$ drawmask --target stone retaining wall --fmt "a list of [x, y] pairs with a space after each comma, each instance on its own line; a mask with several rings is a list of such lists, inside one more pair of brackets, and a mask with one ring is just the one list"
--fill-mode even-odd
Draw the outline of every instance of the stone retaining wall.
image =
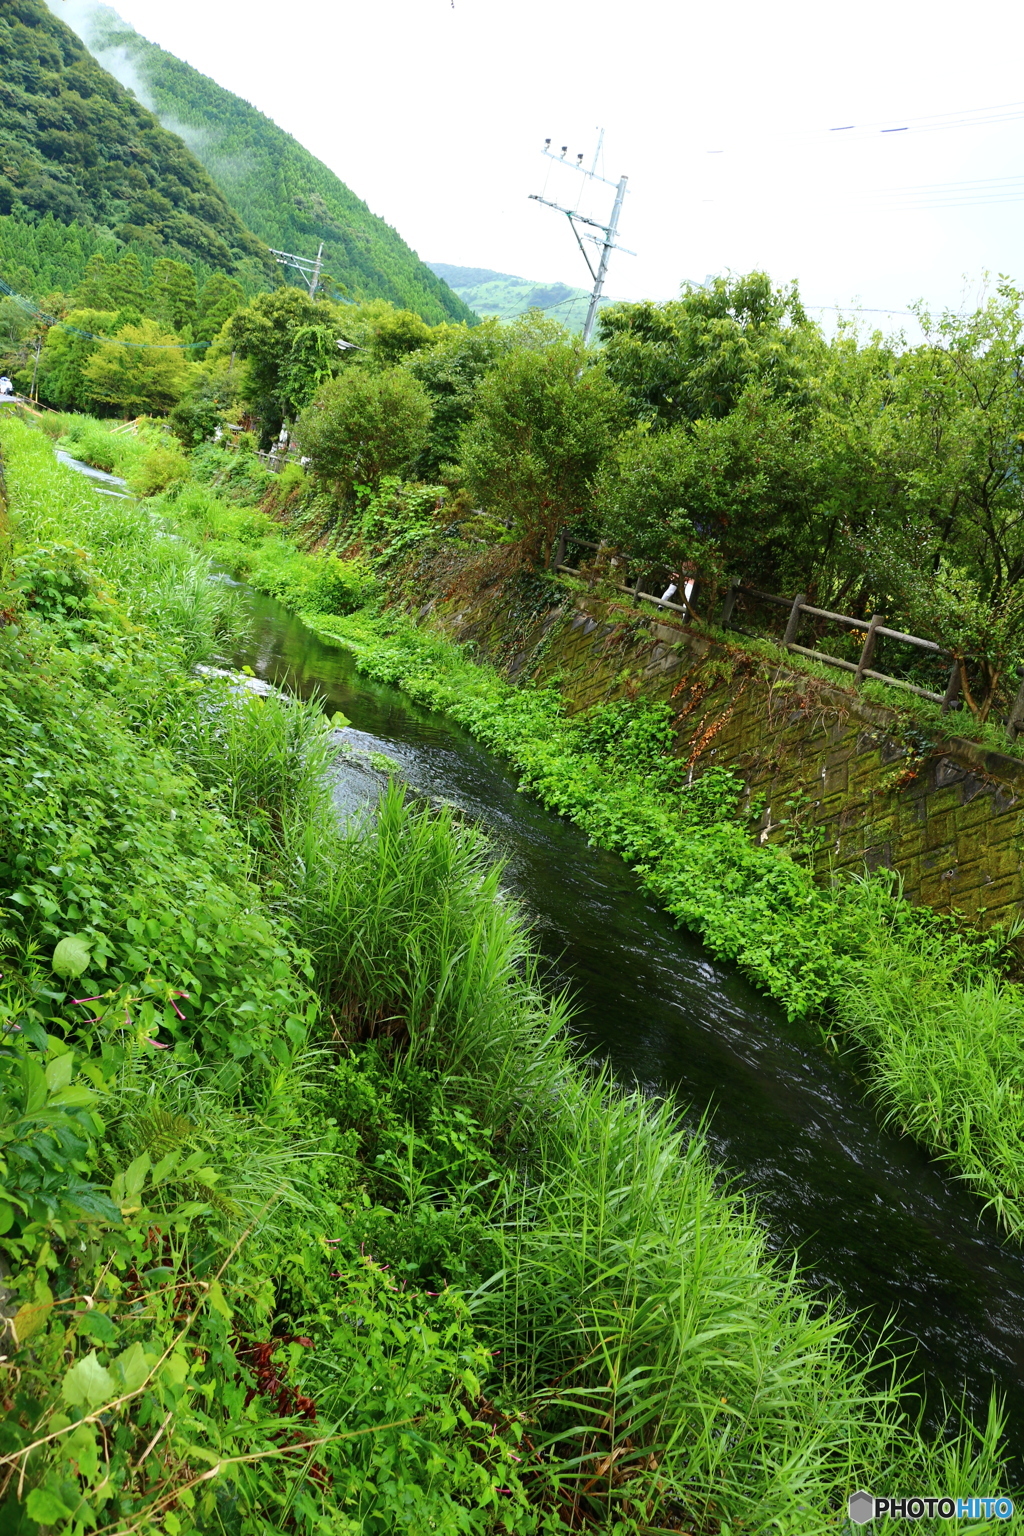
[[947, 912], [955, 908], [984, 926], [1013, 919], [1024, 896], [1024, 760], [958, 738], [928, 739], [906, 715], [867, 702], [855, 691], [772, 661], [737, 642], [630, 607], [628, 601], [596, 595], [575, 597], [568, 608], [552, 608], [525, 627], [509, 663], [511, 601], [504, 583], [464, 599], [431, 606], [431, 619], [455, 639], [472, 639], [512, 676], [556, 683], [574, 709], [617, 698], [641, 696], [670, 702], [675, 713], [679, 752], [697, 773], [714, 762], [734, 769], [763, 804], [761, 840], [809, 837], [820, 869], [889, 867], [899, 872], [908, 898]]

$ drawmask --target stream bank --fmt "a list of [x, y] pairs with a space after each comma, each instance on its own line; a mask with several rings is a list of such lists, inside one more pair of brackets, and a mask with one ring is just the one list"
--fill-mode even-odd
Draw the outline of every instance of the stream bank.
[[[911, 1351], [908, 1366], [936, 1385], [982, 1413], [993, 1385], [1008, 1403], [1012, 1447], [1024, 1456], [1024, 1254], [1002, 1240], [991, 1216], [980, 1216], [976, 1200], [908, 1138], [881, 1129], [853, 1064], [823, 1050], [817, 1027], [793, 1021], [726, 964], [717, 961], [642, 890], [621, 859], [589, 844], [581, 831], [520, 793], [506, 764], [450, 720], [359, 674], [352, 653], [320, 636], [277, 601], [252, 593], [254, 636], [232, 658], [272, 683], [321, 699], [328, 714], [340, 709], [353, 723], [347, 735], [356, 748], [390, 754], [412, 787], [459, 808], [486, 827], [507, 862], [507, 883], [525, 900], [554, 979], [570, 986], [581, 1005], [575, 1026], [584, 1044], [610, 1060], [620, 1081], [679, 1096], [693, 1124], [707, 1116], [709, 1145], [723, 1168], [754, 1194], [776, 1251], [797, 1253], [812, 1285], [838, 1295], [879, 1329], [891, 1314]], [[381, 780], [363, 761], [340, 768], [335, 794], [341, 810], [353, 810], [378, 794]]]

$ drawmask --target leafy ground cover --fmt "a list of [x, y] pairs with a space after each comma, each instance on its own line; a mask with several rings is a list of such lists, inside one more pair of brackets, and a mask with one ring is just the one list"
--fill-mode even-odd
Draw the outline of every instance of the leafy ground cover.
[[[682, 1136], [669, 1109], [623, 1094], [568, 1054], [565, 1003], [540, 989], [526, 932], [481, 835], [387, 790], [374, 823], [345, 831], [330, 820], [327, 795], [336, 739], [314, 706], [245, 696], [190, 673], [237, 621], [230, 590], [147, 510], [100, 496], [54, 462], [44, 434], [10, 421], [0, 429], [16, 528], [0, 559], [0, 966], [0, 1139], [7, 1369], [0, 1443], [0, 1512], [8, 1532], [322, 1533], [544, 1531], [823, 1532], [837, 1528], [846, 1493], [883, 1467], [895, 1483], [965, 1494], [1000, 1485], [999, 1416], [928, 1443], [848, 1323], [766, 1253], [764, 1231], [741, 1199], [720, 1189], [699, 1139]], [[660, 726], [642, 717], [590, 723], [580, 749], [652, 761]], [[731, 792], [725, 781], [692, 800], [691, 824], [704, 826]]]

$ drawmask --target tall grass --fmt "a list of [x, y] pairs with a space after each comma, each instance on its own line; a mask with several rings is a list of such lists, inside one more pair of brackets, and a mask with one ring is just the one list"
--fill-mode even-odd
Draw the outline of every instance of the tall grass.
[[309, 952], [325, 1005], [337, 1028], [356, 1041], [386, 1037], [402, 1042], [413, 1061], [443, 1065], [447, 1083], [489, 1121], [514, 1121], [524, 1096], [534, 1092], [535, 1038], [559, 1039], [568, 1015], [565, 997], [546, 998], [539, 986], [535, 954], [513, 902], [500, 888], [500, 871], [480, 833], [460, 826], [449, 809], [433, 815], [414, 811], [401, 786], [390, 783], [371, 820], [343, 829], [328, 827], [318, 816], [294, 825], [286, 848], [291, 892], [290, 911], [298, 937]]
[[501, 1262], [471, 1300], [478, 1325], [498, 1350], [502, 1411], [527, 1416], [524, 1475], [537, 1481], [538, 1496], [571, 1523], [710, 1530], [790, 1531], [804, 1536], [834, 1528], [847, 1491], [885, 1471], [888, 1483], [967, 1490], [999, 1479], [999, 1415], [994, 1410], [976, 1439], [969, 1430], [929, 1446], [901, 1411], [899, 1385], [878, 1386], [887, 1347], [868, 1350], [848, 1319], [808, 1294], [793, 1271], [769, 1257], [762, 1227], [740, 1197], [721, 1192], [701, 1140], [680, 1130], [674, 1109], [624, 1092], [573, 1059], [565, 1035], [566, 1000], [544, 998], [528, 938], [482, 837], [450, 816], [416, 807], [393, 785], [360, 832], [325, 837], [306, 827], [291, 848], [294, 922], [311, 952], [334, 1034], [348, 1041], [387, 1040], [399, 1076], [419, 1068], [438, 1074], [448, 1106], [466, 1106], [488, 1126], [500, 1153], [500, 1177], [477, 1186]]
[[246, 622], [242, 600], [236, 588], [212, 578], [211, 561], [182, 541], [166, 534], [147, 509], [133, 502], [101, 495], [78, 473], [55, 462], [47, 439], [35, 429], [13, 419], [5, 424], [4, 447], [7, 469], [24, 540], [42, 544], [85, 546], [87, 569], [116, 590], [119, 600], [135, 623], [175, 638], [182, 664], [188, 667], [217, 655], [243, 632]]
[[1017, 1238], [1024, 1236], [1024, 988], [993, 975], [963, 976], [962, 959], [936, 936], [921, 930], [911, 937], [893, 935], [883, 927], [863, 954], [852, 960], [836, 983], [839, 1021], [866, 1052], [871, 1083], [890, 1122], [925, 1142], [986, 1200], [1006, 1229]]
[[178, 762], [189, 769], [204, 787], [215, 792], [228, 815], [257, 847], [276, 847], [285, 830], [297, 823], [310, 828], [330, 817], [328, 770], [338, 753], [318, 701], [293, 698], [265, 699], [227, 681], [214, 679], [184, 699], [167, 725], [167, 740]]

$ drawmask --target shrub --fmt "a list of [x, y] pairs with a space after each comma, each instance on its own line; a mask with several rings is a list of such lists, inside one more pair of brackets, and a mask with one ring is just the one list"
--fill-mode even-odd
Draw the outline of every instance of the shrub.
[[129, 471], [127, 478], [129, 488], [139, 497], [149, 497], [167, 489], [175, 483], [187, 479], [189, 475], [188, 462], [179, 449], [168, 446], [158, 446], [150, 450], [142, 460]]

